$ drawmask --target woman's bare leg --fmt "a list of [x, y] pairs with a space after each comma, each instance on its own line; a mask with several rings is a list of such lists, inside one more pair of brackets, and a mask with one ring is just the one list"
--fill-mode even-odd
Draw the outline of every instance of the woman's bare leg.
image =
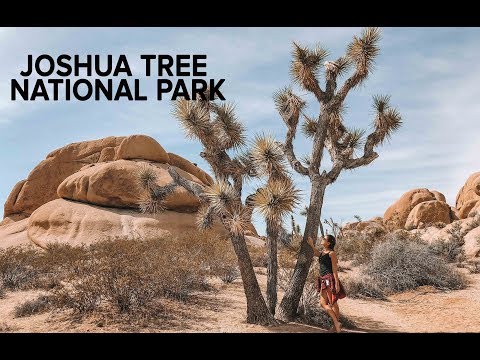
[[321, 293], [321, 297], [320, 301], [321, 305], [324, 309], [329, 315], [333, 321], [336, 332], [340, 332], [341, 328], [341, 326], [334, 311], [332, 307], [329, 303], [328, 295], [326, 290], [322, 290]]
[[340, 319], [340, 314], [339, 310], [338, 301], [334, 303], [333, 307], [333, 311], [334, 311], [336, 316], [339, 321]]

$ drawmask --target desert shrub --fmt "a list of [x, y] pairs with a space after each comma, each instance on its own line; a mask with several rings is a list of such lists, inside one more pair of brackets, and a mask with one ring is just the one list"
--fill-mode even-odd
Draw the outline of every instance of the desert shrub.
[[239, 266], [225, 264], [225, 265], [218, 267], [214, 270], [214, 273], [225, 283], [231, 283], [240, 277], [240, 273], [238, 267]]
[[40, 272], [37, 266], [40, 252], [30, 247], [21, 246], [23, 247], [11, 247], [0, 250], [0, 280], [5, 288], [11, 290], [16, 290], [33, 288], [40, 275]]
[[6, 293], [5, 288], [2, 281], [0, 281], [0, 299], [3, 299], [4, 298]]
[[35, 299], [23, 302], [22, 304], [16, 306], [14, 311], [15, 317], [25, 317], [45, 312], [49, 310], [51, 302], [50, 301], [50, 297], [45, 295], [41, 295]]
[[343, 260], [353, 260], [354, 264], [358, 265], [366, 263], [370, 258], [372, 250], [375, 244], [384, 240], [386, 236], [382, 235], [376, 236], [360, 231], [347, 231], [343, 236], [338, 237], [335, 249], [337, 256]]
[[436, 239], [430, 244], [430, 248], [434, 254], [444, 257], [448, 262], [461, 262], [465, 260], [465, 253], [463, 245], [465, 244], [464, 238], [465, 234], [460, 223], [455, 221], [450, 229], [447, 230], [448, 235], [446, 238]]
[[466, 279], [464, 275], [449, 266], [444, 259], [434, 254], [429, 247], [416, 237], [406, 237], [401, 233], [394, 233], [385, 241], [375, 245], [372, 251], [372, 255], [370, 261], [366, 264], [365, 273], [382, 290], [384, 294], [390, 294], [416, 288], [423, 285], [430, 285], [442, 289], [461, 289], [466, 287]]
[[7, 333], [15, 331], [16, 329], [15, 327], [4, 322], [0, 322], [0, 333]]
[[254, 267], [262, 267], [266, 268], [268, 263], [267, 251], [265, 247], [259, 247], [249, 246], [248, 248], [252, 263]]
[[475, 274], [480, 274], [480, 262], [471, 262], [467, 264], [467, 267], [470, 272], [470, 273]]
[[285, 268], [292, 269], [295, 267], [297, 256], [298, 250], [295, 249], [291, 247], [284, 247], [279, 249], [278, 254], [278, 261], [279, 267]]
[[[214, 233], [205, 232], [204, 237], [192, 238], [187, 235], [174, 238], [166, 238], [147, 240], [128, 240], [118, 239], [96, 243], [89, 246], [72, 247], [68, 245], [52, 244], [46, 250], [25, 247], [10, 248], [6, 250], [0, 250], [0, 284], [4, 284], [7, 289], [14, 290], [32, 288], [40, 288], [48, 290], [48, 308], [70, 310], [72, 315], [81, 317], [94, 312], [117, 320], [122, 318], [128, 323], [135, 323], [141, 319], [152, 319], [167, 318], [173, 314], [165, 304], [169, 304], [173, 301], [187, 302], [195, 292], [214, 290], [207, 282], [207, 276], [219, 276], [224, 282], [232, 281], [238, 277], [237, 261], [230, 240], [219, 238]], [[18, 311], [19, 316], [47, 309], [46, 298], [22, 304]], [[256, 253], [265, 253], [265, 248], [256, 248]]]
[[344, 287], [348, 297], [355, 298], [373, 298], [382, 300], [386, 300], [385, 293], [384, 295], [383, 291], [374, 280], [369, 277], [365, 276], [357, 276], [359, 277], [347, 278], [343, 283]]

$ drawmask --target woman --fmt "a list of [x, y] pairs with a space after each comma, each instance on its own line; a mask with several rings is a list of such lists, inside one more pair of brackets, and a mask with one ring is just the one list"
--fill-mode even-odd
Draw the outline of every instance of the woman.
[[336, 241], [335, 237], [331, 235], [326, 235], [322, 240], [321, 244], [323, 247], [322, 252], [315, 248], [314, 243], [311, 237], [308, 237], [308, 243], [312, 248], [315, 256], [319, 257], [320, 271], [320, 276], [318, 280], [317, 288], [321, 294], [321, 305], [333, 320], [334, 326], [337, 333], [341, 331], [340, 316], [337, 300], [346, 296], [339, 279], [337, 270], [338, 266], [338, 261], [334, 249]]

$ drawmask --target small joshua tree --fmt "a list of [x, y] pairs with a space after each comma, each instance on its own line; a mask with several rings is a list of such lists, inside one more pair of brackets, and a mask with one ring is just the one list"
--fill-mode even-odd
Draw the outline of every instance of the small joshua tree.
[[[284, 144], [284, 150], [292, 168], [301, 175], [310, 178], [311, 190], [304, 235], [293, 275], [280, 305], [278, 316], [284, 320], [292, 320], [295, 316], [312, 260], [313, 251], [307, 244], [307, 237], [317, 238], [326, 187], [335, 182], [344, 168], [350, 170], [369, 164], [379, 156], [374, 150], [393, 134], [401, 125], [401, 117], [399, 112], [389, 105], [390, 96], [374, 96], [373, 101], [375, 113], [372, 132], [365, 137], [365, 130], [346, 127], [342, 117], [345, 108], [344, 103], [348, 93], [366, 80], [379, 52], [380, 31], [376, 28], [366, 28], [359, 37], [355, 36], [347, 48], [346, 54], [334, 61], [324, 61], [328, 55], [327, 51], [319, 46], [313, 49], [293, 43], [291, 75], [295, 83], [305, 90], [313, 94], [319, 105], [320, 112], [317, 117], [308, 116], [304, 111], [306, 103], [302, 98], [294, 93], [291, 88], [285, 88], [277, 92], [274, 97], [278, 112], [287, 126], [287, 132]], [[313, 140], [311, 155], [303, 163], [298, 160], [294, 151], [293, 143], [301, 115], [304, 119], [302, 130], [305, 135]], [[332, 165], [330, 169], [321, 169], [324, 148], [330, 156]], [[353, 73], [337, 90], [337, 79], [347, 73], [353, 66]], [[324, 68], [325, 87], [323, 90], [318, 79], [322, 64]], [[363, 147], [363, 153], [356, 157], [355, 150]]]
[[[198, 212], [197, 225], [202, 229], [211, 228], [215, 219], [219, 219], [229, 234], [238, 262], [247, 302], [247, 322], [265, 325], [273, 325], [277, 323], [266, 304], [259, 287], [245, 240], [244, 233], [251, 220], [252, 213], [255, 206], [271, 221], [271, 227], [275, 229], [280, 219], [293, 208], [297, 200], [297, 193], [292, 184], [270, 179], [266, 185], [247, 197], [244, 203], [241, 201], [244, 178], [257, 176], [257, 169], [262, 165], [249, 155], [243, 155], [233, 158], [229, 155], [228, 150], [237, 150], [245, 144], [244, 127], [236, 118], [233, 107], [227, 103], [218, 103], [205, 97], [201, 100], [191, 101], [180, 99], [175, 104], [173, 113], [183, 127], [188, 137], [195, 138], [201, 142], [203, 149], [200, 155], [209, 163], [215, 176], [215, 184], [205, 187], [181, 177], [172, 166], [168, 170], [173, 180], [171, 184], [161, 187], [155, 184], [153, 169], [148, 170], [142, 169], [137, 176], [143, 188], [148, 190], [148, 196], [140, 202], [140, 208], [144, 211], [158, 211], [164, 209], [163, 200], [174, 191], [176, 186], [181, 186], [199, 198], [202, 205]], [[280, 226], [280, 237], [284, 229]]]
[[249, 155], [251, 161], [258, 175], [268, 177], [266, 185], [258, 189], [253, 198], [253, 204], [266, 221], [267, 245], [267, 304], [271, 313], [275, 315], [275, 310], [277, 302], [277, 276], [278, 270], [277, 249], [279, 238], [283, 239], [280, 234], [287, 232], [282, 228], [283, 218], [293, 210], [293, 206], [297, 205], [299, 196], [288, 173], [286, 168], [287, 164], [285, 160], [283, 150], [281, 144], [276, 141], [271, 137], [265, 136], [257, 136]]

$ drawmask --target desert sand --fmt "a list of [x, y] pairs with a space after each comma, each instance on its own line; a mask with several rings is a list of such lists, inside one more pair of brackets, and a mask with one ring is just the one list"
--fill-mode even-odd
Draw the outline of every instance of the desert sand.
[[[35, 291], [8, 292], [5, 298], [0, 300], [0, 331], [8, 330], [22, 333], [37, 332], [210, 332], [214, 333], [273, 332], [323, 333], [327, 330], [294, 322], [274, 327], [265, 327], [246, 323], [246, 303], [241, 280], [239, 279], [230, 284], [224, 284], [219, 281], [215, 284], [218, 292], [198, 293], [190, 304], [180, 305], [176, 304], [175, 312], [184, 314], [181, 320], [172, 321], [161, 328], [130, 328], [116, 324], [110, 324], [93, 316], [79, 321], [73, 321], [61, 312], [40, 314], [22, 318], [14, 318], [14, 307], [24, 301], [33, 299], [42, 292]], [[467, 275], [471, 283], [465, 290], [443, 292], [427, 286], [388, 297], [387, 301], [344, 298], [340, 303], [340, 311], [356, 323], [357, 328], [353, 330], [344, 329], [343, 332], [409, 332], [413, 333], [452, 332], [480, 332], [480, 274]], [[265, 269], [257, 268], [257, 276], [261, 285], [265, 290], [266, 282]]]

